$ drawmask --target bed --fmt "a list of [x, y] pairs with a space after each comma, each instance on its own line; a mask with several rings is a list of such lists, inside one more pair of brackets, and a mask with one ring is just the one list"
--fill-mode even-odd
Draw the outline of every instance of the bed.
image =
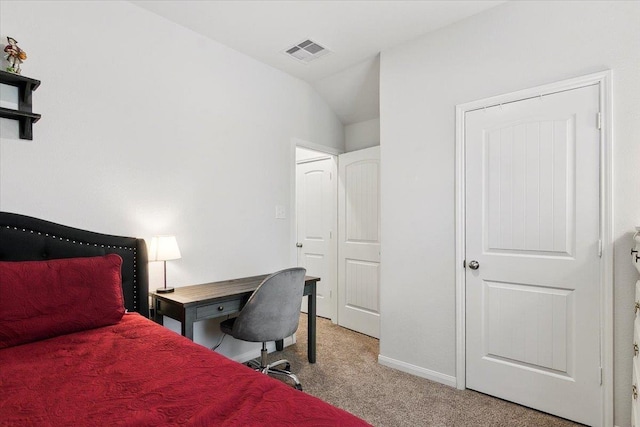
[[90, 232], [12, 213], [0, 212], [0, 425], [77, 426], [167, 426], [172, 425], [207, 426], [359, 426], [368, 424], [351, 414], [203, 347], [149, 320], [147, 258], [145, 240]]

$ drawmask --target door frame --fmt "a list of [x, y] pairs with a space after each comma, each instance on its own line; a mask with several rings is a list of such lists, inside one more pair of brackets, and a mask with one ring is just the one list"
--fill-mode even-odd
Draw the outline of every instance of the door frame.
[[297, 169], [296, 148], [303, 148], [323, 153], [328, 157], [334, 160], [336, 171], [333, 181], [335, 200], [335, 209], [332, 227], [333, 231], [332, 245], [331, 250], [334, 257], [333, 270], [333, 276], [335, 280], [334, 286], [331, 289], [332, 296], [331, 319], [332, 323], [337, 324], [338, 319], [337, 258], [338, 251], [337, 226], [338, 183], [337, 171], [338, 167], [338, 156], [344, 153], [344, 150], [332, 147], [329, 147], [314, 143], [294, 137], [295, 138], [291, 138], [290, 161], [291, 168], [290, 173], [291, 178], [290, 195], [291, 204], [289, 210], [291, 214], [290, 232], [291, 238], [290, 246], [291, 250], [290, 255], [290, 259], [291, 265], [297, 265], [297, 249], [295, 246], [297, 239], [297, 225], [298, 221], [297, 216]]
[[600, 236], [602, 243], [602, 255], [600, 259], [600, 318], [602, 385], [601, 401], [603, 418], [602, 426], [612, 427], [614, 419], [613, 408], [613, 339], [614, 335], [613, 298], [613, 175], [611, 88], [612, 73], [609, 69], [584, 76], [461, 104], [456, 106], [455, 177], [455, 248], [456, 316], [456, 388], [466, 389], [466, 338], [465, 334], [466, 314], [465, 296], [466, 292], [466, 271], [463, 266], [466, 250], [465, 207], [465, 114], [470, 111], [495, 107], [522, 100], [541, 97], [555, 93], [599, 84], [601, 118], [600, 141]]

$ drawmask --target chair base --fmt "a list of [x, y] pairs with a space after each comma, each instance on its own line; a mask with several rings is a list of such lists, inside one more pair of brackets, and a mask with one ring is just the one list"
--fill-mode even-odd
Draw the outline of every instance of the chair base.
[[[303, 390], [301, 384], [297, 376], [290, 371], [290, 362], [284, 359], [268, 364], [267, 363], [267, 354], [266, 343], [263, 343], [261, 353], [260, 361], [256, 360], [252, 360], [246, 363], [248, 367], [266, 374], [278, 378], [287, 378], [293, 381], [294, 383], [293, 387], [299, 390]], [[284, 364], [284, 369], [275, 368]]]

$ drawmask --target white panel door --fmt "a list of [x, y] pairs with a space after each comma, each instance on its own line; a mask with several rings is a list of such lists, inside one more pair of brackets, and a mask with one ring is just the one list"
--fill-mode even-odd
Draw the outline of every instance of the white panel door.
[[338, 325], [378, 338], [380, 328], [379, 311], [380, 243], [380, 151], [378, 146], [366, 149], [339, 155], [339, 194], [338, 225], [339, 229], [338, 284]]
[[600, 143], [597, 116], [599, 109], [599, 86], [595, 85], [466, 113], [465, 120], [466, 230], [466, 387], [589, 425], [600, 425], [602, 421], [600, 346], [599, 158]]
[[[317, 316], [335, 319], [336, 305], [334, 296], [336, 287], [336, 259], [335, 246], [333, 238], [337, 206], [337, 190], [335, 185], [336, 165], [333, 158], [326, 159], [296, 164], [296, 193], [297, 244], [298, 266], [307, 268], [307, 275], [319, 277], [322, 279], [317, 283]], [[306, 296], [302, 306], [302, 311], [307, 311]]]

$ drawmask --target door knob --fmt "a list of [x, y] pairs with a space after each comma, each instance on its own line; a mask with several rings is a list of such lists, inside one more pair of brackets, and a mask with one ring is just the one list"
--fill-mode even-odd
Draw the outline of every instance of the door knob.
[[469, 268], [473, 270], [477, 270], [479, 267], [479, 262], [475, 260], [473, 260], [469, 262]]
[[303, 246], [303, 244], [301, 243], [296, 243], [296, 247], [298, 248], [302, 248]]

